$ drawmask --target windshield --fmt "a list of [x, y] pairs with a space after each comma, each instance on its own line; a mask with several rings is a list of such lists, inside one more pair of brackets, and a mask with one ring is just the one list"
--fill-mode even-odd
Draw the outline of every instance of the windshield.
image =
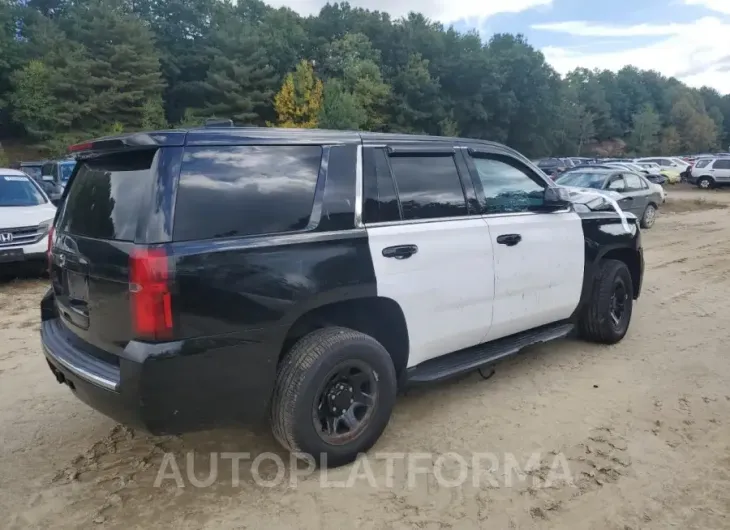
[[579, 172], [575, 171], [573, 172], [567, 173], [556, 179], [555, 183], [563, 186], [602, 189], [607, 176], [603, 173], [587, 172]]
[[65, 162], [60, 164], [60, 168], [61, 178], [62, 182], [67, 182], [69, 179], [75, 167], [76, 163], [74, 160], [70, 162]]
[[6, 175], [0, 175], [0, 207], [23, 206], [34, 206], [46, 203], [46, 199], [36, 185], [33, 184], [28, 177], [24, 176]]

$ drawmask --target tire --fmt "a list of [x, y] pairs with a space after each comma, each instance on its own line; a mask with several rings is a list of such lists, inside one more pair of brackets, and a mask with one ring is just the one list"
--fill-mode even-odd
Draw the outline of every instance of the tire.
[[[581, 337], [588, 341], [606, 344], [613, 344], [621, 341], [628, 331], [633, 307], [633, 286], [631, 276], [627, 266], [621, 261], [608, 259], [600, 262], [593, 284], [589, 300], [584, 308], [579, 324], [579, 330]], [[623, 312], [617, 323], [612, 314], [613, 297], [620, 285], [626, 295], [623, 301], [624, 307]]]
[[654, 225], [656, 217], [657, 209], [655, 205], [649, 204], [646, 208], [642, 216], [640, 226], [645, 229], [650, 229]]
[[[338, 467], [354, 461], [358, 455], [370, 449], [380, 437], [388, 422], [396, 399], [397, 383], [395, 369], [390, 355], [380, 343], [371, 336], [347, 328], [329, 327], [311, 332], [299, 340], [289, 351], [281, 362], [273, 395], [271, 411], [271, 423], [274, 436], [282, 446], [291, 452], [309, 454], [319, 466]], [[354, 438], [350, 439], [352, 432], [336, 435], [343, 422], [333, 419], [335, 435], [329, 439], [323, 431], [326, 423], [320, 422], [319, 413], [329, 414], [329, 405], [320, 406], [331, 393], [326, 393], [322, 388], [332, 386], [333, 374], [342, 370], [369, 375], [370, 390], [360, 395], [372, 395], [373, 406], [366, 409], [359, 428], [354, 430]], [[347, 411], [355, 411], [356, 402]], [[343, 397], [356, 396], [354, 392]]]
[[710, 189], [714, 188], [715, 184], [713, 179], [709, 177], [701, 177], [697, 182], [697, 186], [702, 189]]

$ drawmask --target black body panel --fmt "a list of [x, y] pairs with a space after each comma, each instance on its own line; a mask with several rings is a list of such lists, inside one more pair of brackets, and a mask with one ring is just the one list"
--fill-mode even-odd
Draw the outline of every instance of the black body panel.
[[614, 212], [581, 212], [577, 213], [581, 218], [583, 229], [585, 245], [585, 263], [583, 288], [579, 305], [576, 310], [575, 316], [581, 311], [590, 293], [599, 262], [607, 257], [627, 262], [632, 276], [634, 292], [632, 297], [638, 300], [643, 282], [644, 262], [639, 221], [632, 215], [626, 216], [631, 232], [626, 232], [618, 215]]
[[207, 243], [181, 243], [173, 246], [177, 290], [174, 294], [175, 321], [179, 323], [178, 339], [243, 332], [275, 326], [289, 326], [304, 313], [319, 306], [354, 298], [377, 296], [377, 287], [365, 229], [338, 232], [320, 232], [273, 237], [251, 238], [216, 242], [214, 249]]

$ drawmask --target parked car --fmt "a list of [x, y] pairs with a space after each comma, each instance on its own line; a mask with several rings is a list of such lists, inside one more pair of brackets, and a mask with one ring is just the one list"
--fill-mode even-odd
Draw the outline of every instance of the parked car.
[[614, 168], [616, 167], [630, 171], [644, 176], [648, 181], [661, 186], [667, 182], [666, 176], [662, 175], [661, 170], [641, 166], [641, 165], [630, 162], [611, 162], [604, 164], [605, 167]]
[[24, 161], [26, 162], [21, 162], [15, 167], [13, 169], [19, 170], [25, 173], [31, 177], [39, 183], [41, 179], [41, 171], [44, 161]]
[[34, 263], [43, 266], [46, 260], [47, 238], [56, 210], [38, 183], [24, 172], [16, 170], [0, 168], [0, 268], [10, 263]]
[[59, 201], [63, 193], [66, 184], [71, 175], [76, 164], [76, 159], [66, 159], [64, 160], [55, 160], [45, 163], [42, 167], [41, 173], [43, 182], [51, 189], [46, 191], [55, 205]]
[[73, 148], [80, 158], [50, 239], [51, 288], [41, 302], [41, 342], [52, 373], [82, 400], [121, 422], [140, 426], [155, 433], [178, 432], [270, 418], [275, 437], [286, 449], [310, 454], [330, 467], [348, 463], [375, 444], [389, 421], [398, 388], [443, 380], [487, 366], [527, 346], [563, 337], [576, 328], [586, 340], [614, 344], [625, 336], [642, 283], [644, 264], [636, 216], [594, 210], [551, 181], [523, 156], [506, 146], [479, 140], [357, 132], [228, 127], [129, 135], [88, 142]]
[[688, 182], [697, 186], [703, 189], [709, 189], [722, 186], [730, 185], [730, 157], [722, 157], [720, 158], [706, 158], [698, 160], [692, 168]]
[[654, 224], [659, 207], [664, 201], [664, 196], [648, 181], [643, 176], [623, 170], [611, 169], [597, 169], [567, 173], [556, 179], [555, 184], [575, 188], [611, 191], [620, 195], [618, 202], [620, 207], [624, 210], [632, 213], [640, 219], [642, 228], [651, 228]]
[[684, 176], [685, 179], [689, 176], [690, 164], [676, 157], [648, 157], [644, 158], [639, 158], [634, 160], [635, 163], [644, 162], [650, 162], [658, 164], [661, 168], [661, 172], [667, 179], [670, 184], [675, 184], [680, 182]]
[[538, 168], [542, 170], [547, 175], [554, 179], [558, 175], [565, 171], [568, 167], [565, 162], [561, 159], [557, 158], [544, 158], [538, 160], [535, 162]]

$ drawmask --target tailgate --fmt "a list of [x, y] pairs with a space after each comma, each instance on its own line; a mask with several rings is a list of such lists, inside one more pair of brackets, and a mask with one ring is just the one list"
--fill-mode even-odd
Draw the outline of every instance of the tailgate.
[[155, 149], [103, 155], [79, 162], [78, 170], [70, 182], [68, 192], [57, 222], [51, 250], [51, 281], [58, 311], [67, 331], [102, 350], [114, 353], [120, 353], [132, 337], [129, 297], [129, 257], [134, 247], [141, 204], [146, 204], [155, 187], [155, 175], [151, 169], [156, 153]]

